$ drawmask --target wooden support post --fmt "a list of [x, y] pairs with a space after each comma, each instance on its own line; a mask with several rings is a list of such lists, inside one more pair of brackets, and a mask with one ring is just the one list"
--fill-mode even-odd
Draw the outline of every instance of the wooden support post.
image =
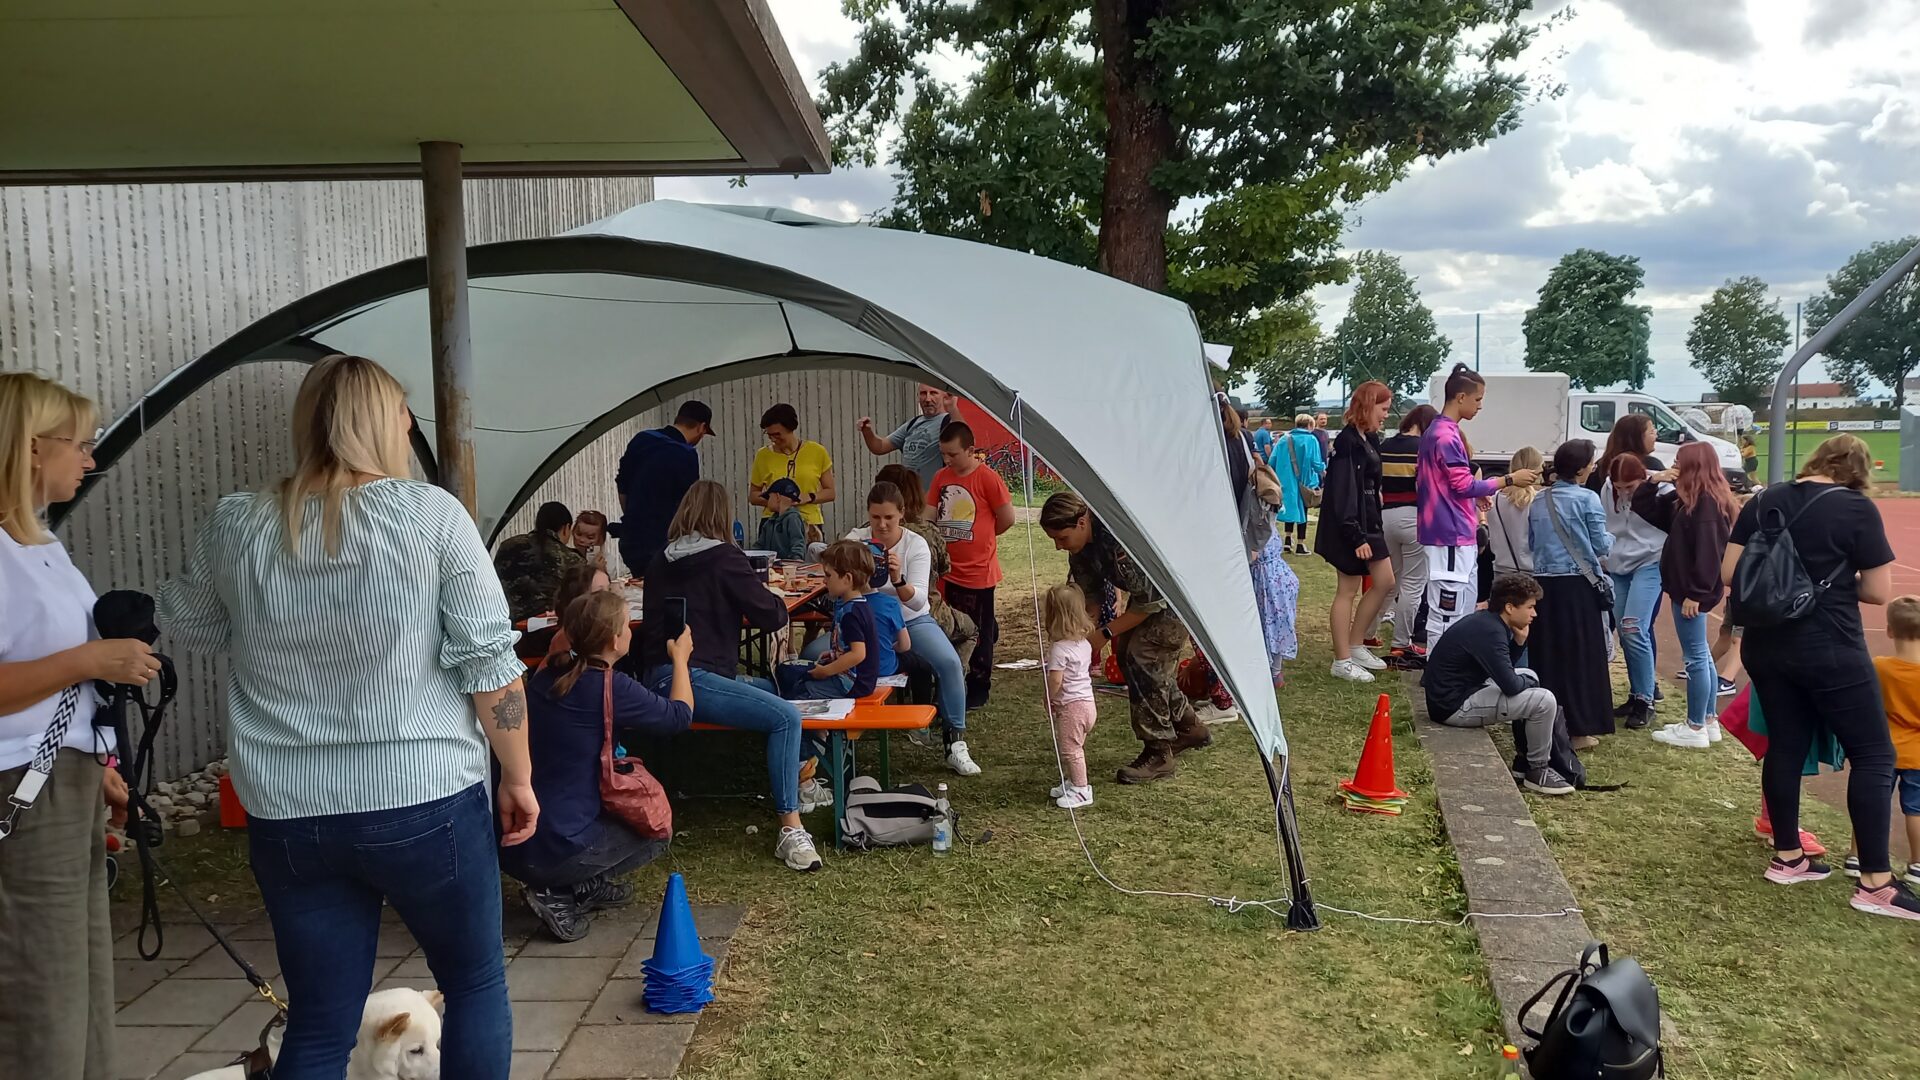
[[455, 495], [477, 518], [477, 497], [472, 428], [473, 368], [460, 144], [449, 142], [421, 143], [437, 465], [439, 483]]

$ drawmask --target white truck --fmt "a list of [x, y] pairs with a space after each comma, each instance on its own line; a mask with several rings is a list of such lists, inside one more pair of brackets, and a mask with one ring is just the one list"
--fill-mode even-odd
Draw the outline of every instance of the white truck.
[[[1645, 414], [1655, 426], [1657, 444], [1653, 454], [1670, 466], [1681, 443], [1701, 442], [1712, 446], [1733, 490], [1744, 493], [1750, 486], [1737, 446], [1690, 426], [1670, 406], [1644, 394], [1631, 392], [1571, 393], [1569, 376], [1558, 373], [1485, 373], [1486, 393], [1480, 414], [1461, 426], [1476, 461], [1489, 476], [1505, 473], [1512, 455], [1523, 446], [1533, 446], [1549, 456], [1562, 441], [1586, 437], [1602, 450], [1617, 418], [1632, 413]], [[1445, 373], [1434, 376], [1430, 384], [1430, 400], [1437, 409], [1444, 405]]]

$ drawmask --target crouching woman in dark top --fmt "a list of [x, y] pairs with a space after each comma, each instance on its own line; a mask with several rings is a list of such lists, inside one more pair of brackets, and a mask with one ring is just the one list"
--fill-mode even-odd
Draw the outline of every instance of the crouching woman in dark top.
[[602, 590], [576, 598], [562, 615], [561, 626], [571, 650], [550, 656], [528, 684], [529, 742], [534, 790], [544, 809], [534, 836], [520, 845], [500, 849], [501, 867], [525, 885], [525, 902], [559, 941], [577, 941], [589, 931], [591, 911], [632, 902], [632, 887], [618, 879], [648, 863], [665, 851], [667, 840], [645, 837], [602, 809], [600, 779], [608, 709], [614, 731], [637, 729], [651, 736], [671, 736], [687, 731], [694, 712], [688, 664], [694, 646], [690, 630], [666, 645], [673, 672], [668, 697], [662, 698], [632, 678], [611, 669], [632, 644], [627, 604], [622, 594]]
[[1532, 672], [1513, 667], [1525, 646], [1543, 588], [1529, 575], [1516, 573], [1499, 576], [1492, 584], [1488, 609], [1468, 615], [1450, 627], [1430, 653], [1422, 680], [1429, 718], [1449, 726], [1475, 728], [1511, 721], [1525, 742], [1527, 759], [1523, 787], [1538, 793], [1557, 796], [1571, 794], [1576, 788], [1549, 765], [1559, 704], [1550, 690], [1541, 687]]

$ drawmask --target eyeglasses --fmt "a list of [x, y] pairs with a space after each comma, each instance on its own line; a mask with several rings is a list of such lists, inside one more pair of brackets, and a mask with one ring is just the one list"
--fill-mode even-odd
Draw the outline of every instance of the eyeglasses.
[[99, 443], [103, 435], [103, 429], [96, 429], [92, 439], [79, 440], [72, 437], [45, 435], [34, 436], [36, 438], [51, 441], [58, 441], [71, 443], [84, 454], [92, 455]]

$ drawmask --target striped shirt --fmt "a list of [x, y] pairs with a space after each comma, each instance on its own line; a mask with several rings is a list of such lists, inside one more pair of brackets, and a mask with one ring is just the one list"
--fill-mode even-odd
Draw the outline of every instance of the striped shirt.
[[1382, 464], [1381, 494], [1383, 507], [1413, 507], [1416, 502], [1416, 476], [1418, 451], [1420, 439], [1419, 435], [1397, 434], [1382, 441], [1377, 448]]
[[339, 557], [325, 556], [318, 497], [309, 500], [297, 557], [290, 554], [273, 493], [227, 495], [199, 533], [185, 572], [159, 590], [160, 624], [171, 639], [197, 651], [224, 653], [230, 658], [228, 746], [236, 790], [251, 814], [270, 820], [394, 809], [437, 800], [482, 782], [488, 773], [488, 748], [468, 695], [503, 688], [523, 675], [504, 594], [473, 522], [452, 494], [413, 480], [383, 479], [357, 487], [346, 496]]

